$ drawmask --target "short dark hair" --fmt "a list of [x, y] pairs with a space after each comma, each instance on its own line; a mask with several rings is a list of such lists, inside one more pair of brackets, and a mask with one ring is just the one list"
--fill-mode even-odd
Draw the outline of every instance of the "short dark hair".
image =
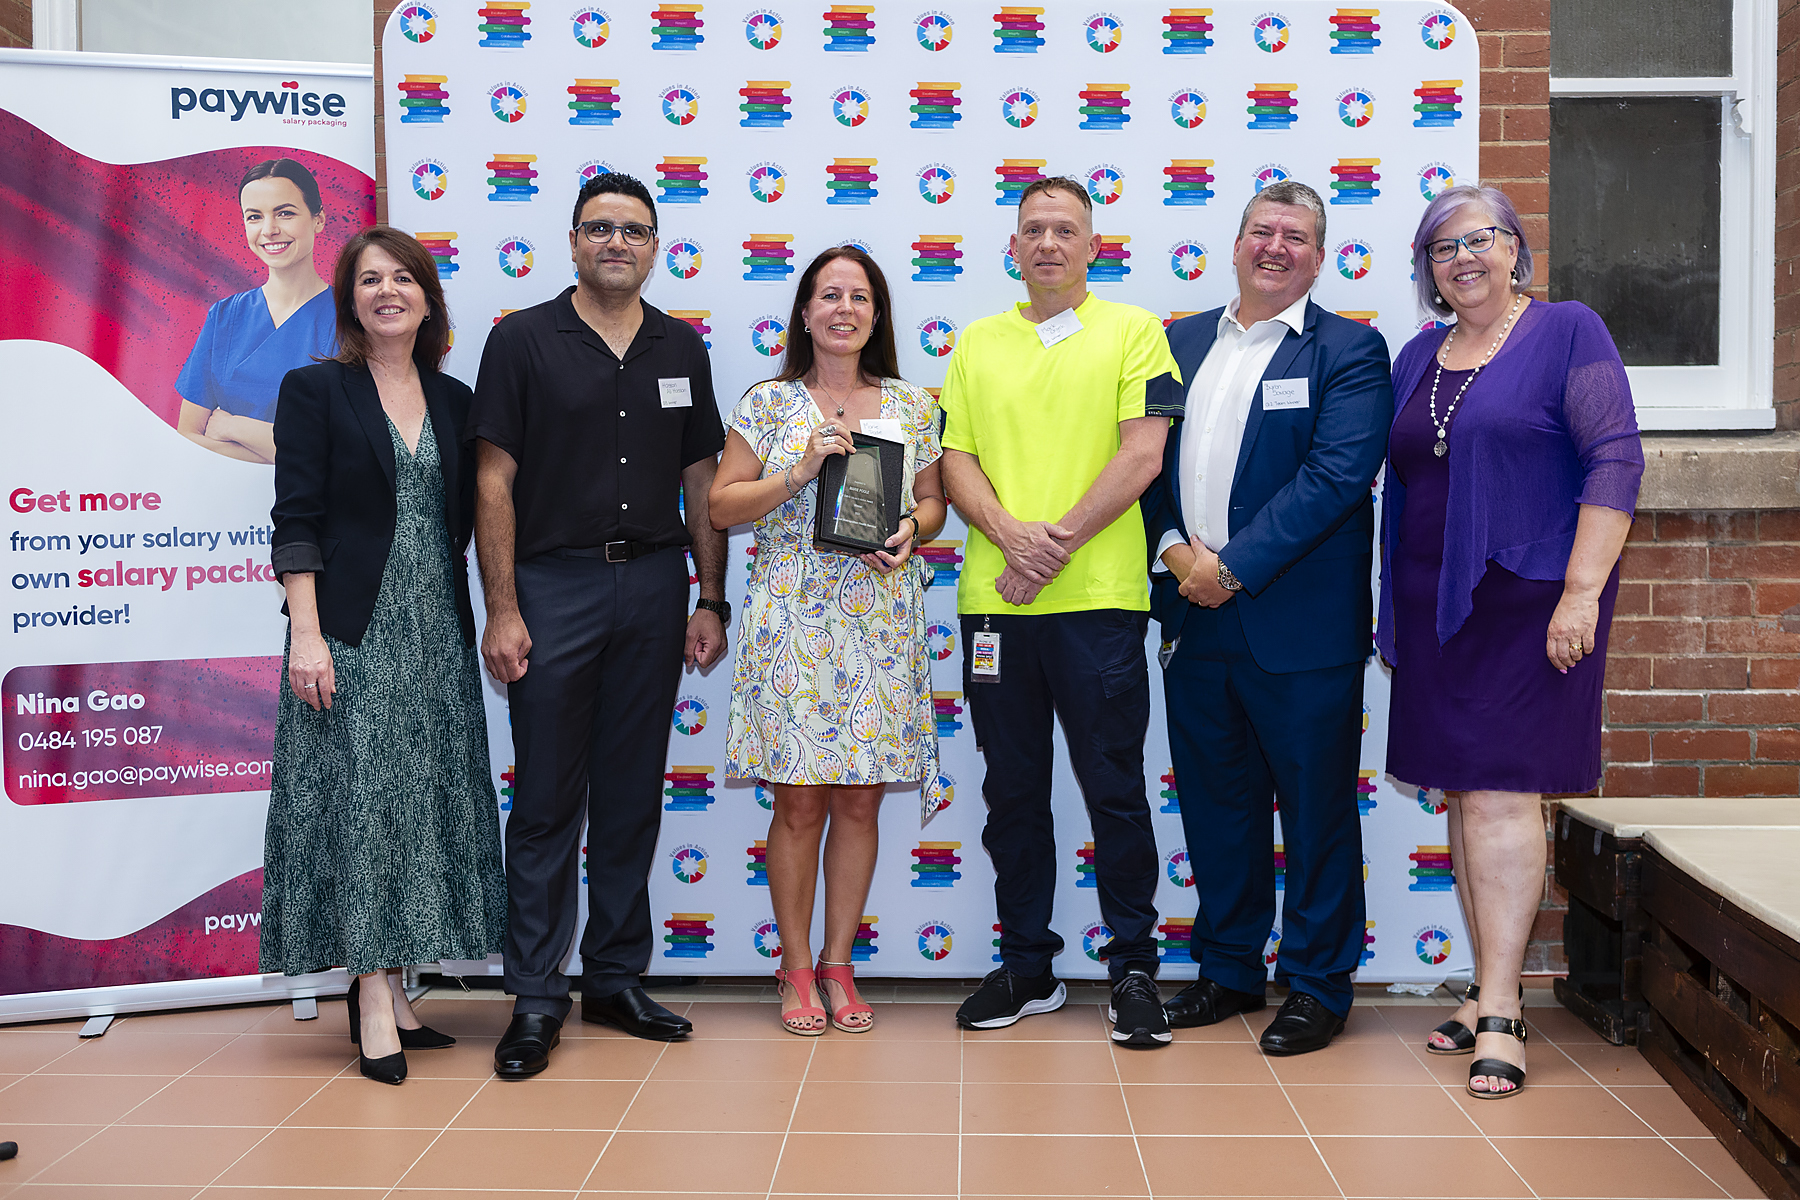
[[571, 222], [572, 229], [580, 224], [582, 211], [589, 200], [596, 196], [604, 194], [621, 194], [638, 200], [645, 205], [651, 215], [651, 224], [654, 229], [657, 222], [654, 200], [645, 185], [635, 177], [617, 172], [607, 172], [590, 177], [580, 188], [574, 207]]
[[878, 380], [899, 377], [890, 292], [884, 274], [870, 255], [853, 244], [828, 248], [813, 259], [798, 281], [788, 324], [783, 368], [775, 381], [784, 382], [800, 380], [812, 369], [815, 359], [813, 342], [805, 324], [804, 309], [813, 297], [820, 273], [832, 260], [845, 259], [858, 263], [868, 278], [875, 302], [877, 322], [859, 357], [859, 367], [863, 373]]
[[428, 301], [428, 319], [418, 328], [412, 358], [421, 372], [438, 371], [450, 348], [450, 319], [434, 259], [415, 238], [390, 226], [378, 225], [365, 228], [351, 239], [339, 254], [334, 272], [333, 287], [338, 350], [331, 360], [355, 366], [364, 366], [371, 350], [369, 337], [355, 314], [355, 291], [362, 253], [371, 248], [383, 249], [413, 276]]
[[1019, 204], [1020, 216], [1027, 200], [1035, 196], [1063, 192], [1073, 195], [1087, 212], [1091, 227], [1093, 203], [1085, 185], [1069, 177], [1052, 176], [1034, 180], [1020, 195]]
[[239, 187], [240, 194], [249, 183], [266, 178], [282, 178], [294, 183], [300, 191], [309, 213], [314, 216], [323, 211], [321, 193], [315, 175], [301, 164], [289, 157], [263, 161], [249, 168], [242, 177]]
[[1314, 216], [1315, 240], [1319, 248], [1323, 249], [1326, 233], [1327, 219], [1325, 206], [1316, 191], [1298, 180], [1284, 179], [1268, 185], [1252, 197], [1243, 210], [1237, 237], [1241, 239], [1247, 227], [1254, 209], [1258, 204], [1277, 204], [1308, 209]]

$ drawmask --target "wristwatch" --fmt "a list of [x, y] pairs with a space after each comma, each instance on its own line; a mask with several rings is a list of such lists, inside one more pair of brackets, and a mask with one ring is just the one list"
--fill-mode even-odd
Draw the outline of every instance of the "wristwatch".
[[1242, 585], [1222, 559], [1218, 561], [1217, 574], [1217, 580], [1220, 587], [1229, 592], [1236, 592], [1242, 589]]
[[726, 601], [701, 598], [696, 601], [696, 609], [711, 611], [718, 615], [723, 626], [729, 628], [732, 609], [730, 603]]

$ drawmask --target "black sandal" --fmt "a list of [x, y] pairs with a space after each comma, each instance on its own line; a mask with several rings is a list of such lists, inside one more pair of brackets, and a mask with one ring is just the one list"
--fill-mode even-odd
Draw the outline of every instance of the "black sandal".
[[[1476, 1042], [1475, 1034], [1467, 1026], [1452, 1018], [1437, 1026], [1432, 1032], [1451, 1039], [1454, 1049], [1445, 1049], [1432, 1045], [1428, 1038], [1425, 1048], [1428, 1053], [1445, 1056], [1454, 1056], [1473, 1052]], [[1478, 984], [1470, 983], [1463, 998], [1465, 1002], [1479, 999], [1480, 988]]]
[[[1516, 1095], [1522, 1090], [1526, 1077], [1524, 1069], [1500, 1059], [1481, 1058], [1471, 1063], [1466, 1091], [1478, 1098], [1504, 1098]], [[1478, 1017], [1476, 1033], [1510, 1033], [1523, 1045], [1527, 1039], [1527, 1028], [1523, 1018], [1511, 1019], [1499, 1017]], [[1476, 1090], [1471, 1086], [1476, 1077], [1498, 1077], [1512, 1084], [1511, 1088], [1501, 1091]]]

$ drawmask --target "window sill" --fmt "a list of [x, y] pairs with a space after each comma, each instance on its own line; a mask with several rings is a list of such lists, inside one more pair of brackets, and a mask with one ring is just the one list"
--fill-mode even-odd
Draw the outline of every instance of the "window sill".
[[1800, 509], [1800, 431], [1783, 431], [1755, 434], [1646, 432], [1642, 439], [1646, 467], [1639, 496], [1638, 511], [1728, 511]]

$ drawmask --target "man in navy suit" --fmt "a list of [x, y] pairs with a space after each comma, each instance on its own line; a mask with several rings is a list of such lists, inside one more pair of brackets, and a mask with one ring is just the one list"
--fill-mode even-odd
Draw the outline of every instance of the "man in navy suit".
[[1199, 905], [1190, 947], [1201, 977], [1166, 1006], [1173, 1027], [1196, 1027], [1265, 1007], [1264, 947], [1274, 921], [1273, 799], [1279, 802], [1287, 862], [1277, 980], [1291, 991], [1260, 1041], [1265, 1053], [1286, 1055], [1322, 1049], [1345, 1024], [1365, 928], [1357, 790], [1364, 665], [1371, 650], [1372, 483], [1383, 460], [1393, 405], [1388, 347], [1375, 330], [1320, 309], [1307, 298], [1324, 261], [1325, 209], [1312, 188], [1286, 180], [1262, 190], [1245, 209], [1232, 255], [1240, 293], [1228, 306], [1175, 322], [1167, 335], [1186, 387], [1184, 415], [1166, 441], [1162, 473], [1142, 499], [1153, 558], [1152, 613], [1161, 623], [1170, 745]]

